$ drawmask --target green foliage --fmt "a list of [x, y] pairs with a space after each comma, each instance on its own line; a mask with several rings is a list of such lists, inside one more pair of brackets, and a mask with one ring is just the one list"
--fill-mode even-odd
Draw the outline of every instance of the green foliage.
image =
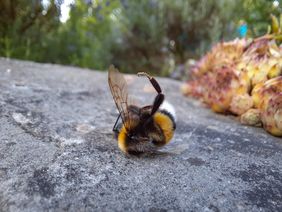
[[177, 64], [183, 64], [189, 58], [197, 57], [208, 49], [212, 43], [217, 41], [222, 38], [229, 38], [234, 31], [229, 29], [232, 22], [232, 15], [236, 6], [236, 2], [229, 0], [213, 0], [209, 1], [201, 0], [179, 0], [175, 1], [165, 0], [161, 1], [155, 0], [133, 1], [127, 0], [123, 0], [121, 10], [119, 21], [122, 31], [122, 45], [120, 49], [116, 49], [114, 54], [116, 63], [121, 66], [123, 70], [130, 71], [137, 71], [144, 70], [161, 74], [167, 74], [171, 69], [173, 65], [172, 61], [176, 61]]
[[277, 1], [279, 2], [279, 6], [275, 7], [273, 3], [275, 1], [271, 0], [241, 0], [242, 2], [243, 7], [242, 14], [241, 14], [244, 19], [248, 24], [250, 29], [250, 32], [252, 37], [256, 37], [261, 36], [267, 32], [267, 28], [268, 26], [271, 22], [271, 14], [278, 16], [282, 13], [282, 2], [281, 0]]
[[102, 1], [98, 4], [91, 3], [87, 4], [84, 0], [76, 0], [75, 4], [70, 11], [70, 18], [61, 28], [58, 36], [60, 48], [60, 55], [58, 55], [56, 62], [64, 63], [81, 66], [82, 67], [87, 67], [99, 69], [105, 69], [111, 62], [112, 57], [110, 52], [114, 45], [116, 38], [113, 32], [115, 27], [114, 22], [111, 15], [114, 9], [119, 5], [118, 1], [106, 2], [108, 1]]
[[113, 54], [114, 59], [113, 62], [123, 70], [129, 72], [146, 71], [150, 70], [156, 73], [160, 73], [164, 59], [168, 56], [168, 52], [165, 48], [167, 44], [165, 25], [165, 20], [163, 10], [163, 3], [160, 1], [142, 0], [144, 1], [122, 1], [122, 4], [118, 18], [119, 30], [121, 34], [120, 45], [114, 49]]
[[60, 21], [60, 5], [64, 0], [49, 0], [49, 5], [44, 5], [42, 0], [0, 0], [0, 56], [55, 63], [67, 64], [104, 70], [113, 62], [124, 71], [129, 72], [145, 71], [161, 75], [166, 75], [172, 71], [177, 64], [184, 64], [187, 59], [198, 57], [210, 48], [212, 44], [221, 40], [228, 40], [236, 37], [236, 26], [241, 19], [247, 23], [252, 36], [257, 36], [265, 33], [270, 22], [270, 13], [277, 15], [282, 12], [280, 7], [273, 7], [273, 0], [241, 0], [237, 1], [229, 0], [141, 0], [75, 0], [70, 11], [70, 17], [65, 24]]
[[23, 59], [41, 61], [46, 56], [42, 50], [46, 44], [46, 38], [52, 35], [54, 31], [58, 28], [60, 23], [59, 18], [60, 12], [59, 7], [59, 3], [51, 0], [48, 6], [45, 9], [42, 2], [37, 0], [30, 1], [24, 0], [1, 0], [0, 3], [0, 55], [7, 57], [21, 58]]

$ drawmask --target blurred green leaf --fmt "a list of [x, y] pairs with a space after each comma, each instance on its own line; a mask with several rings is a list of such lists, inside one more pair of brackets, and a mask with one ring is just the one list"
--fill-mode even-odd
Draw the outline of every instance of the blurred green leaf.
[[204, 53], [215, 43], [221, 40], [227, 40], [234, 39], [237, 35], [236, 30], [242, 21], [248, 25], [248, 36], [255, 37], [265, 34], [270, 21], [270, 14], [277, 16], [282, 13], [280, 5], [274, 5], [272, 0], [240, 0], [236, 1], [230, 0], [144, 0], [140, 1], [134, 0], [75, 0], [70, 9], [69, 19], [64, 23], [60, 22], [60, 6], [64, 0], [51, 0], [47, 1], [37, 0], [0, 0], [0, 56], [45, 62], [67, 64], [104, 70], [113, 63], [123, 71], [134, 73], [138, 71], [145, 71], [160, 75], [167, 75], [179, 65], [184, 64], [190, 58], [198, 58]]

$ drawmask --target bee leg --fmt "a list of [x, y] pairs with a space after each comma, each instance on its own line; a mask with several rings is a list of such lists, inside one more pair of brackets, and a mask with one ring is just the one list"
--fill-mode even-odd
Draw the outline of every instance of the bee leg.
[[118, 122], [120, 118], [121, 114], [120, 113], [116, 121], [112, 130], [114, 131], [112, 132], [118, 133], [119, 131], [117, 125], [118, 127]]
[[155, 78], [144, 72], [139, 72], [138, 71], [137, 76], [146, 76], [150, 81], [152, 85], [155, 89], [157, 92], [158, 93], [162, 93], [162, 90], [159, 84], [156, 80]]
[[146, 76], [150, 81], [153, 87], [154, 87], [158, 94], [155, 98], [151, 112], [151, 115], [153, 115], [159, 108], [162, 103], [163, 103], [164, 99], [164, 94], [162, 94], [162, 90], [159, 84], [156, 80], [155, 78], [144, 72], [138, 72], [137, 75], [140, 76]]
[[164, 94], [160, 93], [155, 97], [155, 98], [151, 112], [151, 115], [153, 115], [159, 108], [162, 103], [163, 103], [164, 99]]

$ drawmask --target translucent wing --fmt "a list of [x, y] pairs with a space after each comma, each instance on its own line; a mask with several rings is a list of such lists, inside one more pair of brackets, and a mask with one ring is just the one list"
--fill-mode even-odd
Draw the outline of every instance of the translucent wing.
[[111, 92], [117, 108], [119, 110], [122, 120], [123, 123], [126, 129], [130, 129], [131, 121], [133, 121], [128, 110], [130, 104], [128, 94], [127, 84], [126, 81], [121, 73], [112, 65], [109, 68], [108, 77], [108, 81]]

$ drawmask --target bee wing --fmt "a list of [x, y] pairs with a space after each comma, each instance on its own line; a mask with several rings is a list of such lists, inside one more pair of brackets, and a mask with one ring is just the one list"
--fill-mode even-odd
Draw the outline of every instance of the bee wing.
[[128, 90], [126, 81], [122, 74], [112, 65], [109, 68], [108, 77], [108, 81], [109, 85], [114, 101], [119, 112], [121, 116], [123, 124], [124, 124], [126, 129], [130, 129], [130, 124], [132, 119], [131, 119], [128, 107], [130, 104], [130, 100], [128, 96]]

